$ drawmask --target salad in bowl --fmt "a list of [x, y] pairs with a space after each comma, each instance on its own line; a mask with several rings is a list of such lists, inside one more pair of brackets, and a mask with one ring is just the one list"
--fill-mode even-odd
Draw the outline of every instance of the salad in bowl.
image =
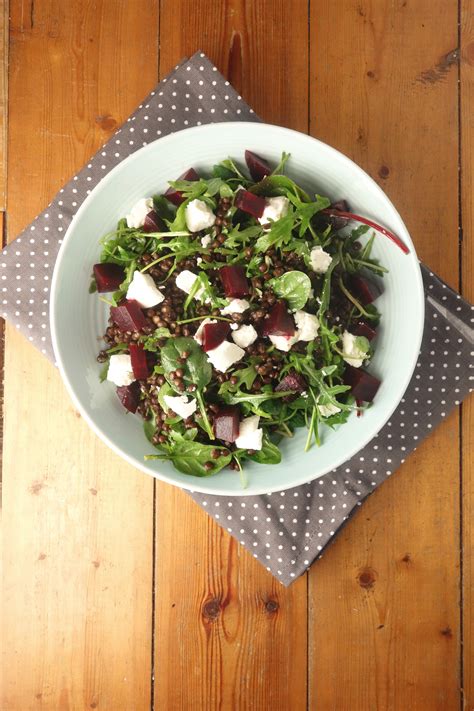
[[381, 375], [367, 370], [377, 347], [377, 330], [385, 315], [376, 308], [387, 267], [372, 253], [375, 240], [389, 238], [405, 253], [409, 249], [395, 234], [365, 217], [353, 214], [344, 199], [332, 204], [328, 197], [306, 190], [291, 177], [291, 157], [284, 152], [277, 166], [249, 150], [245, 151], [246, 170], [229, 157], [205, 171], [190, 168], [163, 192], [140, 197], [101, 242], [100, 261], [94, 265], [90, 290], [109, 306], [108, 322], [97, 359], [101, 365], [100, 380], [112, 382], [123, 409], [144, 419], [143, 453], [146, 460], [168, 460], [180, 473], [204, 478], [227, 468], [240, 472], [244, 485], [246, 463], [279, 464], [282, 458], [282, 443], [302, 428], [306, 431], [301, 453], [324, 444], [325, 428], [343, 427], [351, 414], [362, 415], [377, 397]]

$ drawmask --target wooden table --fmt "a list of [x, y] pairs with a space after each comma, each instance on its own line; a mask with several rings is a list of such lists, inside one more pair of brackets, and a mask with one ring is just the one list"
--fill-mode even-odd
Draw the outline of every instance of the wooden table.
[[[368, 500], [313, 569], [286, 590], [182, 492], [130, 469], [94, 436], [71, 404], [56, 370], [8, 324], [5, 330], [4, 510], [5, 543], [4, 646], [6, 654], [2, 711], [102, 709], [108, 711], [215, 709], [350, 711], [474, 709], [474, 467], [467, 454], [472, 447], [472, 403], [453, 413], [395, 475]], [[349, 155], [371, 174], [400, 208], [422, 259], [454, 287], [473, 299], [474, 11], [472, 0], [115, 0], [10, 0], [9, 50], [7, 10], [2, 18], [8, 62], [8, 140], [6, 134], [6, 73], [0, 77], [1, 110], [0, 203], [4, 239], [11, 241], [180, 58], [202, 47], [263, 119], [315, 135]]]

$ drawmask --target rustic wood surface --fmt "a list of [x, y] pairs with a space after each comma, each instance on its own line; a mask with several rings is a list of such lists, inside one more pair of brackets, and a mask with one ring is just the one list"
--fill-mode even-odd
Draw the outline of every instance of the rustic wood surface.
[[[71, 405], [56, 370], [7, 325], [5, 361], [4, 491], [5, 573], [3, 612], [5, 657], [2, 711], [101, 709], [108, 711], [215, 709], [347, 711], [474, 710], [474, 467], [472, 461], [473, 404], [451, 415], [387, 483], [369, 499], [311, 571], [286, 590], [184, 494], [131, 470], [97, 440]], [[471, 0], [376, 1], [286, 0], [10, 0], [9, 60], [7, 232], [9, 241], [43, 208], [63, 182], [88, 158], [152, 87], [183, 56], [202, 48], [265, 120], [312, 133], [352, 156], [380, 183], [402, 212], [421, 256], [453, 286], [473, 298], [474, 7]], [[0, 197], [4, 183], [1, 165], [5, 150], [0, 129]], [[0, 75], [0, 113], [5, 121]]]

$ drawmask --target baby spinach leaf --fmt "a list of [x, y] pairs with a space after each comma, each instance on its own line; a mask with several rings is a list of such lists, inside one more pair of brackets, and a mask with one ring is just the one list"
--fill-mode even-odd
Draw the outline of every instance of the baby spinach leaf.
[[277, 464], [281, 462], [281, 453], [277, 445], [271, 442], [271, 441], [266, 434], [264, 434], [262, 444], [262, 449], [255, 452], [256, 454], [248, 455], [248, 458], [256, 462], [263, 464]]
[[99, 376], [99, 380], [102, 384], [107, 378], [108, 371], [109, 367], [109, 361], [107, 361], [103, 366], [100, 371]]
[[273, 279], [269, 282], [274, 292], [278, 297], [286, 300], [290, 309], [295, 311], [304, 307], [310, 295], [311, 287], [311, 282], [307, 274], [296, 270], [287, 272], [281, 276]]
[[[145, 456], [146, 460], [160, 459], [170, 460], [177, 470], [185, 474], [201, 477], [209, 476], [215, 474], [230, 463], [232, 456], [227, 448], [203, 444], [199, 442], [187, 440], [183, 438], [181, 441], [177, 441], [163, 447], [167, 453], [149, 455]], [[219, 454], [218, 458], [214, 458], [212, 455], [216, 450]]]
[[[188, 384], [195, 384], [200, 391], [210, 382], [212, 375], [212, 368], [207, 358], [201, 348], [193, 338], [187, 337], [169, 338], [167, 342], [161, 349], [161, 361], [165, 372], [165, 376], [172, 387], [176, 390], [173, 379], [169, 377], [171, 372], [181, 369], [184, 371], [183, 380]], [[185, 352], [186, 356], [182, 356]]]

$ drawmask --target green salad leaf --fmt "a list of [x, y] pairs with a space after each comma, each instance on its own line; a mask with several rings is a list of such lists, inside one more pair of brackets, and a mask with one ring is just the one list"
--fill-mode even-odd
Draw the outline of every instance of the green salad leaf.
[[311, 290], [311, 281], [307, 274], [300, 271], [290, 271], [285, 273], [281, 276], [273, 279], [269, 282], [276, 296], [287, 301], [289, 308], [294, 311], [302, 309], [307, 302], [309, 298]]

